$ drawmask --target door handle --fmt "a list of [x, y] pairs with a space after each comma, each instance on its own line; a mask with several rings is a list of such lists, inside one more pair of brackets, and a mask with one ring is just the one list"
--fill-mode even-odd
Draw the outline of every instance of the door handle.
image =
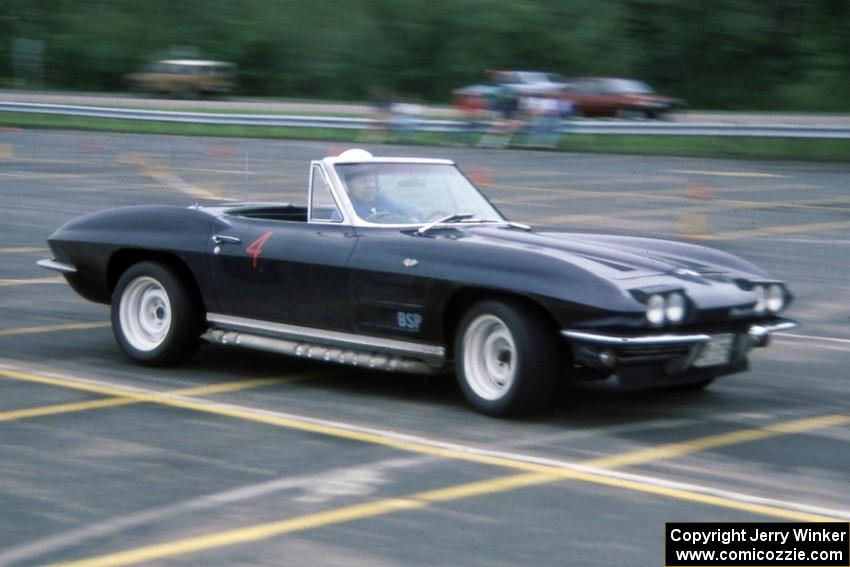
[[211, 239], [215, 245], [230, 244], [241, 244], [241, 239], [237, 237], [224, 235], [214, 235]]

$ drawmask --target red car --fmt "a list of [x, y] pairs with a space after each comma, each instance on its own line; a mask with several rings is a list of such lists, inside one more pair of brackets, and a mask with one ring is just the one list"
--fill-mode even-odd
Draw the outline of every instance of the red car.
[[614, 78], [588, 77], [570, 79], [562, 92], [564, 97], [572, 101], [574, 105], [573, 113], [580, 116], [593, 117], [644, 117], [652, 119], [661, 118], [669, 113], [686, 105], [684, 100], [656, 94], [652, 88], [644, 82], [628, 79]]

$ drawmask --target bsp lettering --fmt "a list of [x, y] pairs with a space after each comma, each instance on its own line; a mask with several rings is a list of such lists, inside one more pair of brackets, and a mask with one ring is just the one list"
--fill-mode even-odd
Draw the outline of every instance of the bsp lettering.
[[421, 314], [413, 313], [397, 312], [397, 321], [398, 327], [415, 331], [419, 331], [423, 319]]

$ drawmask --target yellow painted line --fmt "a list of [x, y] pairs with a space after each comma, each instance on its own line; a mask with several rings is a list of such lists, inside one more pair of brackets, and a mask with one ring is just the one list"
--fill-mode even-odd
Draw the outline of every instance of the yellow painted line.
[[829, 522], [836, 521], [836, 518], [773, 506], [730, 499], [725, 497], [706, 494], [680, 489], [654, 485], [642, 482], [585, 473], [576, 471], [567, 478], [638, 492], [667, 497], [674, 499], [741, 511], [753, 514], [806, 522]]
[[[259, 541], [281, 535], [376, 517], [405, 510], [421, 509], [430, 505], [497, 493], [554, 482], [561, 479], [543, 474], [519, 474], [424, 492], [416, 493], [400, 498], [393, 498], [355, 505], [279, 521], [255, 525], [171, 542], [151, 545], [116, 553], [87, 558], [79, 561], [55, 564], [55, 567], [117, 567], [229, 546]], [[650, 490], [639, 483], [609, 479], [611, 486], [666, 496], [681, 497], [680, 491], [654, 487]], [[756, 514], [775, 515], [776, 510], [770, 507], [743, 503], [741, 509]], [[703, 504], [718, 505], [717, 497], [686, 494], [686, 499]], [[808, 514], [793, 513], [787, 518], [800, 521], [829, 521], [830, 519]], [[581, 477], [586, 475], [577, 472], [577, 478]]]
[[[0, 376], [118, 396], [288, 428], [370, 443], [412, 452], [521, 470], [524, 474], [514, 475], [414, 494], [404, 498], [395, 498], [364, 504], [172, 542], [152, 545], [64, 564], [94, 566], [126, 565], [268, 538], [273, 536], [387, 514], [400, 510], [421, 508], [430, 503], [445, 502], [563, 480], [575, 480], [768, 516], [800, 521], [829, 521], [835, 519], [826, 516], [626, 479], [605, 476], [591, 472], [533, 463], [502, 457], [478, 454], [380, 435], [291, 418], [251, 412], [231, 406], [215, 405], [170, 397], [167, 393], [135, 392], [131, 390], [39, 375], [7, 369], [0, 369]], [[789, 433], [795, 433], [849, 423], [850, 416], [830, 415], [775, 424], [764, 428], [743, 430], [587, 461], [578, 465], [606, 469], [668, 458]]]
[[[0, 368], [0, 375], [8, 378], [57, 386], [118, 397], [123, 397], [270, 425], [394, 448], [404, 451], [503, 467], [536, 473], [560, 475], [573, 475], [575, 471], [553, 466], [522, 461], [513, 458], [474, 453], [371, 432], [344, 428], [320, 422], [251, 411], [233, 406], [217, 405], [175, 397], [166, 393], [146, 392], [100, 385]], [[581, 464], [599, 469], [610, 469], [689, 454], [701, 451], [792, 433], [798, 433], [850, 423], [850, 415], [827, 415], [780, 423], [760, 428], [750, 428], [706, 437], [686, 442], [673, 443], [614, 456], [594, 459]]]
[[23, 254], [41, 252], [46, 252], [50, 250], [48, 248], [38, 247], [8, 247], [6, 248], [0, 248], [0, 254]]
[[[484, 464], [565, 478], [579, 478], [576, 474], [590, 474], [553, 466], [522, 461], [511, 458], [472, 453], [383, 435], [376, 433], [347, 429], [321, 423], [244, 410], [234, 406], [216, 405], [171, 397], [166, 394], [149, 392], [141, 392], [33, 374], [7, 369], [0, 369], [0, 376], [115, 396], [124, 397], [202, 412], [209, 413], [291, 429], [304, 431], [394, 448], [404, 451]], [[622, 455], [622, 463], [618, 464], [614, 460], [606, 464], [604, 458], [591, 460], [582, 465], [610, 469], [629, 464], [674, 457], [712, 448], [731, 445], [787, 433], [808, 431], [850, 422], [850, 416], [832, 415], [777, 424], [768, 427], [731, 432], [683, 443], [676, 443]], [[621, 480], [598, 477], [599, 482], [606, 483]], [[592, 482], [596, 476], [591, 474], [580, 478]], [[653, 456], [648, 455], [650, 451], [656, 452]]]
[[[5, 422], [38, 417], [71, 413], [143, 403], [147, 400], [123, 396], [104, 399], [60, 404], [0, 412], [0, 422]], [[290, 378], [278, 378], [242, 380], [203, 386], [192, 387], [163, 392], [161, 396], [198, 396], [232, 392], [269, 385], [289, 383], [302, 378], [300, 377], [292, 377]]]
[[448, 490], [443, 489], [413, 494], [405, 497], [385, 499], [302, 516], [290, 519], [240, 528], [223, 532], [190, 538], [178, 541], [146, 546], [118, 553], [104, 555], [71, 562], [55, 564], [67, 567], [114, 567], [167, 558], [194, 552], [204, 551], [221, 547], [258, 541], [285, 534], [375, 517], [399, 511], [425, 508], [431, 504], [484, 494], [491, 494], [551, 481], [546, 475], [521, 474], [454, 487]]
[[757, 172], [733, 172], [715, 171], [693, 170], [665, 170], [671, 173], [706, 176], [730, 177], [751, 178], [786, 178], [789, 177], [785, 175]]
[[827, 415], [779, 423], [758, 429], [747, 429], [709, 436], [687, 441], [679, 442], [586, 461], [582, 464], [591, 467], [609, 469], [636, 465], [695, 453], [726, 446], [755, 441], [788, 434], [801, 433], [850, 423], [850, 415]]
[[34, 382], [106, 395], [147, 401], [184, 409], [219, 415], [285, 428], [389, 447], [403, 451], [430, 455], [451, 459], [469, 461], [509, 468], [517, 468], [525, 471], [550, 473], [554, 470], [560, 470], [551, 467], [485, 455], [476, 455], [463, 452], [385, 436], [380, 434], [340, 428], [329, 425], [270, 414], [252, 412], [231, 406], [211, 405], [206, 403], [183, 399], [175, 399], [158, 393], [142, 392], [63, 379], [0, 368], [0, 376], [18, 380]]
[[111, 323], [107, 321], [102, 322], [82, 323], [76, 323], [42, 326], [36, 326], [5, 329], [0, 329], [0, 337], [5, 336], [12, 336], [19, 335], [58, 332], [72, 330], [85, 330], [110, 327]]
[[[175, 397], [166, 393], [146, 392], [100, 385], [0, 368], [0, 375], [8, 378], [57, 386], [118, 397], [123, 397], [249, 421], [388, 447], [410, 452], [467, 461], [544, 474], [564, 474], [573, 475], [574, 471], [505, 457], [473, 453], [380, 434], [335, 426], [320, 422], [251, 411], [233, 406], [217, 405]], [[706, 437], [688, 442], [674, 443], [617, 456], [594, 459], [581, 464], [587, 466], [609, 469], [684, 455], [712, 448], [716, 448], [790, 433], [816, 430], [850, 422], [850, 415], [828, 415], [775, 424], [761, 428], [740, 430]], [[615, 461], [619, 458], [623, 461], [619, 464]]]
[[294, 376], [269, 378], [247, 379], [215, 384], [200, 386], [195, 386], [169, 391], [162, 393], [163, 396], [197, 396], [210, 395], [240, 391], [247, 389], [261, 387], [271, 385], [280, 385], [293, 383], [304, 380], [309, 376], [307, 375], [292, 375]]
[[140, 547], [121, 552], [86, 558], [78, 561], [54, 564], [53, 567], [115, 567], [162, 559], [234, 545], [254, 542], [286, 534], [382, 516], [387, 514], [424, 508], [431, 505], [498, 493], [570, 479], [708, 505], [734, 509], [758, 515], [772, 516], [797, 521], [835, 521], [831, 518], [758, 504], [734, 501], [725, 498], [580, 472], [558, 469], [558, 474], [530, 473], [512, 475], [412, 494], [401, 498], [392, 498], [266, 523], [174, 541]]
[[63, 414], [113, 407], [138, 403], [136, 400], [125, 398], [110, 398], [106, 399], [52, 405], [25, 409], [0, 412], [0, 422], [6, 422], [45, 416]]
[[64, 277], [60, 276], [56, 277], [47, 277], [24, 279], [0, 279], [0, 287], [20, 286], [42, 284], [53, 284], [66, 283]]
[[850, 228], [850, 221], [837, 221], [831, 222], [767, 227], [758, 229], [754, 229], [720, 232], [703, 236], [704, 239], [715, 240], [740, 239], [781, 234], [788, 234], [806, 232], [818, 232]]
[[229, 200], [225, 197], [222, 197], [211, 191], [187, 182], [166, 168], [151, 166], [144, 166], [141, 171], [165, 187], [175, 190], [195, 198], [215, 200]]

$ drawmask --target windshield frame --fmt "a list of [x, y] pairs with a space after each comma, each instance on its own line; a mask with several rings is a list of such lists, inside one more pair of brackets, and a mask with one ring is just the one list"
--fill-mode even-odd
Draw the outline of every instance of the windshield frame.
[[458, 222], [457, 224], [506, 224], [510, 221], [454, 162], [450, 160], [415, 158], [388, 158], [374, 157], [368, 160], [358, 160], [344, 161], [337, 158], [325, 158], [320, 162], [323, 166], [327, 175], [327, 179], [331, 182], [333, 193], [345, 219], [342, 224], [358, 227], [395, 228], [418, 228], [429, 224], [428, 220], [414, 223], [379, 223], [371, 222], [360, 217], [357, 213], [349, 197], [348, 192], [337, 165], [374, 164], [374, 165], [387, 164], [436, 165], [451, 166], [493, 210], [500, 220], [475, 221], [471, 220]]

